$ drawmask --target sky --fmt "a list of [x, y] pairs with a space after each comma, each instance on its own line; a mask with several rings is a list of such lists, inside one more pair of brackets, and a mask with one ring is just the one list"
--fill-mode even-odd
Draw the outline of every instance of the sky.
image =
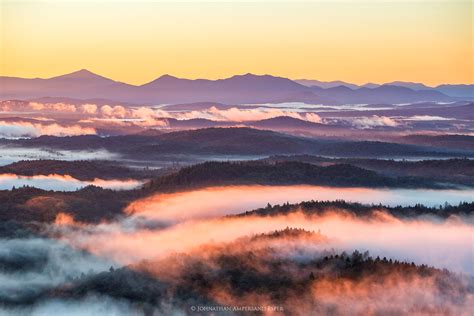
[[186, 78], [203, 78], [216, 79], [244, 73], [269, 74], [295, 79], [342, 80], [360, 84], [368, 82], [383, 83], [397, 80], [421, 82], [431, 85], [443, 83], [473, 83], [473, 2], [452, 0], [385, 1], [381, 0], [308, 0], [300, 2], [292, 1], [222, 1], [204, 2], [195, 0], [186, 2], [173, 1], [91, 0], [0, 0], [0, 75], [31, 78], [36, 77], [46, 78], [72, 72], [83, 68], [116, 80], [134, 84], [143, 84], [165, 74]]

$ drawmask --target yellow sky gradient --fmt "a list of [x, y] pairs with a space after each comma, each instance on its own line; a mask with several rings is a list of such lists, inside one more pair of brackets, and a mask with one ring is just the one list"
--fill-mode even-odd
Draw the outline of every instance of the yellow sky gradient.
[[397, 80], [422, 82], [432, 85], [443, 83], [473, 83], [473, 1], [377, 1], [373, 0], [321, 1], [231, 1], [209, 2], [138, 1], [0, 0], [0, 75], [26, 77], [51, 77], [84, 68], [116, 80], [140, 85], [166, 73], [185, 78], [222, 78], [241, 73], [271, 74], [296, 79], [342, 80], [357, 83], [375, 82], [379, 83]]

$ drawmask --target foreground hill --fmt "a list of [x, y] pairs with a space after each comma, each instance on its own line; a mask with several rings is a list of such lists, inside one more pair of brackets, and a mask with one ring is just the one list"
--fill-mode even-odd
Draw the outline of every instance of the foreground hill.
[[[13, 295], [6, 293], [0, 295], [0, 305], [12, 308], [28, 308], [48, 300], [72, 302], [84, 300], [96, 294], [106, 301], [115, 300], [131, 313], [149, 315], [182, 313], [202, 307], [223, 307], [238, 308], [229, 314], [247, 314], [251, 311], [261, 312], [263, 306], [294, 315], [308, 315], [308, 311], [324, 315], [364, 314], [370, 304], [374, 314], [383, 314], [387, 311], [399, 315], [409, 310], [411, 314], [463, 314], [470, 309], [472, 301], [472, 279], [425, 265], [416, 265], [415, 263], [371, 256], [368, 252], [354, 250], [349, 253], [331, 250], [313, 251], [317, 247], [324, 247], [325, 238], [321, 234], [300, 229], [289, 228], [255, 236], [247, 236], [228, 243], [219, 242], [192, 250], [188, 253], [178, 253], [163, 259], [148, 260], [118, 269], [111, 268], [107, 271], [71, 276], [68, 282], [37, 289], [22, 290]], [[22, 270], [32, 270], [41, 268], [41, 264], [31, 265], [25, 264]], [[351, 306], [346, 305], [347, 300], [353, 300]]]

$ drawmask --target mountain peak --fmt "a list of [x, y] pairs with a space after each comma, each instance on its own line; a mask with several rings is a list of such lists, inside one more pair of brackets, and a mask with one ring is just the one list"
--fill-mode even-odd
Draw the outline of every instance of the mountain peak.
[[100, 79], [104, 80], [113, 81], [109, 79], [94, 73], [86, 69], [80, 69], [80, 70], [70, 73], [64, 75], [58, 76], [51, 78], [52, 79]]
[[161, 76], [154, 81], [168, 81], [179, 80], [179, 78], [168, 74], [165, 74]]
[[80, 70], [67, 74], [66, 74], [61, 77], [64, 77], [69, 76], [67, 77], [81, 78], [94, 77], [98, 76], [98, 75], [86, 69], [80, 69]]
[[164, 85], [170, 84], [174, 84], [178, 82], [184, 81], [188, 81], [188, 79], [181, 79], [174, 76], [167, 74], [165, 74], [149, 82], [142, 85], [142, 87], [153, 87], [157, 84], [166, 84]]
[[81, 69], [77, 71], [73, 72], [74, 74], [83, 75], [95, 75], [95, 74], [88, 70], [84, 68], [82, 69]]
[[247, 74], [242, 74], [234, 75], [230, 77], [222, 79], [219, 80], [229, 80], [242, 79], [246, 79], [259, 77], [259, 76], [249, 73], [245, 73]]

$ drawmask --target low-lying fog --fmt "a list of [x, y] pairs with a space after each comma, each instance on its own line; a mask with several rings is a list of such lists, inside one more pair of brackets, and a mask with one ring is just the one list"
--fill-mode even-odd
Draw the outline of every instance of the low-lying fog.
[[[307, 260], [319, 256], [326, 251], [346, 251], [350, 253], [355, 249], [362, 251], [369, 250], [371, 255], [424, 264], [473, 275], [474, 271], [472, 242], [473, 230], [473, 219], [458, 217], [445, 218], [425, 217], [398, 219], [378, 209], [373, 216], [361, 218], [333, 208], [324, 215], [307, 216], [295, 209], [287, 214], [262, 217], [251, 215], [235, 217], [227, 216], [270, 204], [311, 200], [343, 199], [367, 203], [400, 204], [406, 205], [422, 202], [431, 205], [473, 200], [473, 191], [449, 190], [393, 190], [350, 188], [334, 188], [307, 186], [235, 186], [233, 187], [211, 188], [172, 194], [160, 194], [134, 202], [126, 209], [129, 216], [113, 222], [92, 224], [78, 223], [68, 215], [61, 213], [53, 224], [44, 225], [43, 229], [51, 238], [21, 237], [0, 240], [0, 260], [19, 269], [14, 271], [0, 270], [0, 297], [8, 299], [16, 299], [61, 283], [77, 277], [82, 273], [106, 271], [110, 265], [117, 267], [133, 264], [131, 268], [141, 270], [139, 263], [143, 260], [165, 262], [169, 259], [174, 265], [169, 266], [155, 265], [157, 269], [166, 270], [166, 275], [180, 278], [179, 261], [176, 266], [176, 253], [182, 253], [194, 258], [197, 254], [205, 261], [207, 248], [235, 241], [239, 238], [294, 227], [322, 233], [327, 239], [323, 244], [300, 238], [297, 253], [292, 242], [279, 242], [274, 245], [279, 256]], [[95, 314], [134, 314], [131, 304], [107, 297], [87, 297], [83, 300], [45, 300], [25, 309], [0, 309], [0, 313], [27, 314], [70, 313], [80, 315], [84, 313]], [[384, 290], [389, 291], [381, 308], [390, 308], [392, 301], [406, 302], [406, 291], [397, 283]], [[436, 303], [436, 288], [431, 285], [422, 287], [423, 302], [428, 305], [426, 295], [431, 295]], [[365, 292], [357, 293], [350, 290], [348, 295], [367, 299]], [[417, 289], [416, 282], [408, 284], [406, 290]], [[466, 310], [466, 303], [459, 306], [460, 311]]]
[[73, 161], [74, 160], [90, 160], [94, 159], [105, 160], [110, 160], [119, 159], [119, 155], [103, 150], [55, 150], [43, 148], [28, 148], [14, 147], [0, 146], [0, 166], [5, 165], [22, 160], [37, 160], [44, 159], [67, 160]]
[[406, 205], [424, 201], [429, 205], [473, 200], [473, 191], [388, 190], [381, 190], [354, 188], [331, 188], [304, 186], [272, 187], [259, 186], [239, 186], [223, 188], [211, 188], [175, 194], [161, 194], [132, 203], [127, 209], [131, 216], [120, 222], [94, 225], [74, 224], [75, 229], [66, 233], [63, 238], [78, 247], [87, 249], [98, 255], [114, 259], [125, 264], [133, 263], [143, 259], [166, 256], [174, 252], [186, 251], [205, 243], [231, 241], [239, 237], [292, 227], [298, 227], [321, 232], [332, 240], [332, 247], [340, 249], [354, 249], [369, 250], [372, 254], [448, 268], [453, 270], [474, 273], [472, 242], [473, 227], [469, 219], [454, 218], [446, 220], [430, 218], [403, 220], [384, 214], [370, 220], [350, 217], [339, 212], [328, 216], [307, 217], [298, 212], [265, 218], [256, 216], [221, 218], [226, 215], [234, 214], [264, 206], [268, 203], [298, 202], [304, 200], [326, 200], [343, 199], [368, 203], [382, 203], [392, 205]]
[[316, 200], [322, 201], [342, 200], [367, 204], [381, 204], [389, 206], [407, 206], [419, 203], [428, 206], [438, 206], [447, 202], [454, 205], [460, 202], [474, 202], [474, 189], [464, 190], [397, 189], [344, 188], [303, 185], [287, 186], [264, 186], [254, 185], [252, 186], [241, 186], [213, 187], [186, 192], [170, 194], [158, 194], [131, 204], [128, 208], [128, 212], [138, 212], [142, 215], [146, 214], [163, 221], [174, 221], [184, 219], [211, 217], [240, 213], [264, 206], [268, 203], [272, 204], [297, 203], [301, 201]]
[[[201, 119], [225, 123], [231, 122], [235, 126], [243, 124], [250, 126], [256, 121], [271, 119], [284, 116], [313, 123], [323, 124], [329, 128], [346, 128], [346, 133], [335, 132], [333, 136], [349, 134], [355, 130], [389, 129], [395, 132], [404, 130], [412, 132], [419, 131], [430, 131], [439, 132], [442, 128], [445, 132], [464, 133], [472, 133], [473, 121], [459, 116], [459, 110], [443, 111], [443, 106], [452, 106], [456, 109], [455, 104], [429, 104], [433, 111], [417, 111], [419, 104], [373, 106], [368, 104], [321, 105], [296, 102], [273, 104], [248, 104], [222, 108], [216, 104], [204, 104], [199, 107], [172, 107], [107, 105], [88, 103], [79, 105], [60, 102], [54, 103], [5, 101], [0, 103], [0, 114], [8, 117], [0, 120], [0, 138], [37, 137], [43, 135], [65, 136], [103, 134], [103, 130], [111, 130], [126, 132], [131, 129], [138, 131], [146, 128], [163, 129], [174, 128], [174, 123], [170, 123], [169, 119], [183, 120]], [[285, 130], [285, 125], [280, 126]], [[414, 111], [406, 111], [407, 108]]]
[[92, 181], [85, 181], [79, 180], [68, 175], [59, 175], [55, 174], [47, 175], [24, 176], [13, 174], [0, 174], [0, 190], [9, 190], [15, 187], [29, 186], [45, 190], [64, 191], [74, 191], [90, 185], [92, 185], [104, 188], [116, 190], [127, 190], [136, 188], [143, 184], [143, 181], [128, 179], [130, 180], [113, 180], [95, 179]]

